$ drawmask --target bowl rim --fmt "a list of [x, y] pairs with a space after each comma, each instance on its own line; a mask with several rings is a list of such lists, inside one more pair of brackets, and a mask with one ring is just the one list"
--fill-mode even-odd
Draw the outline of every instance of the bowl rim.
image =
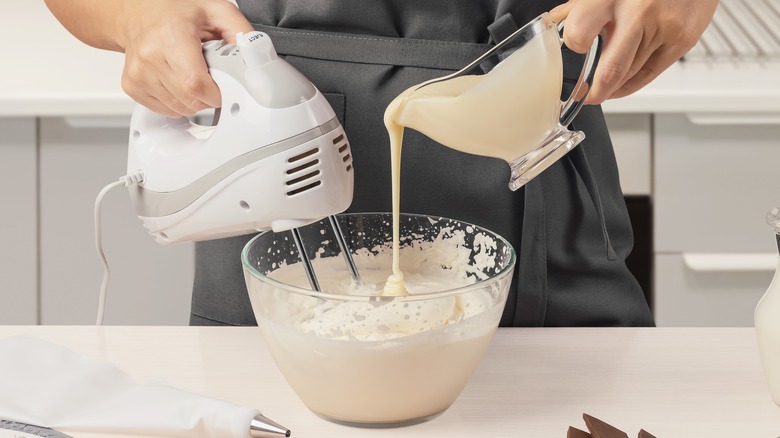
[[[488, 233], [494, 238], [504, 243], [510, 252], [510, 260], [498, 273], [485, 280], [478, 280], [474, 283], [440, 291], [400, 296], [386, 295], [356, 295], [337, 294], [302, 288], [278, 281], [260, 272], [248, 262], [248, 251], [255, 241], [265, 235], [275, 231], [269, 230], [260, 232], [246, 243], [241, 253], [241, 259], [244, 272], [261, 279], [272, 286], [298, 294], [328, 300], [332, 300], [356, 302], [418, 301], [458, 295], [470, 290], [487, 287], [503, 279], [508, 273], [511, 275], [516, 263], [516, 252], [513, 246], [505, 238], [494, 232], [473, 223], [441, 216], [410, 213], [401, 213], [401, 217], [417, 217], [458, 222], [466, 226], [473, 226], [476, 230]], [[359, 213], [342, 213], [335, 216], [343, 217], [388, 215], [392, 217], [392, 212], [361, 212]]]

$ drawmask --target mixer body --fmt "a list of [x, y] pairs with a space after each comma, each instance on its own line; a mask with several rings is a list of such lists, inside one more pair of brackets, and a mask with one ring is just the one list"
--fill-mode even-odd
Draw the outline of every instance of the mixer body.
[[268, 36], [260, 32], [237, 35], [237, 45], [216, 41], [204, 43], [203, 50], [210, 72], [222, 93], [222, 104], [215, 126], [203, 126], [184, 118], [172, 119], [138, 106], [132, 115], [129, 143], [128, 173], [141, 171], [144, 175], [143, 183], [128, 188], [135, 208], [144, 225], [161, 245], [234, 236], [267, 229], [281, 231], [302, 226], [347, 209], [353, 197], [352, 156], [345, 132], [325, 98], [301, 73], [277, 56]]

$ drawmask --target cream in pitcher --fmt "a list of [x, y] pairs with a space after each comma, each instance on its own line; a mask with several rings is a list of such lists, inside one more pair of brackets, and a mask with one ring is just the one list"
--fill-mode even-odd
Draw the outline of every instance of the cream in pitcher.
[[[558, 28], [547, 14], [543, 14], [506, 39], [485, 55], [459, 72], [446, 78], [435, 79], [409, 88], [390, 103], [385, 112], [384, 121], [390, 137], [394, 225], [394, 250], [393, 271], [383, 291], [387, 295], [406, 295], [398, 257], [399, 248], [400, 174], [403, 127], [413, 128], [445, 146], [464, 152], [503, 159], [512, 167], [511, 189], [515, 191], [583, 140], [584, 133], [570, 131], [565, 128], [581, 107], [586, 94], [582, 87], [591, 80], [600, 48], [600, 37], [595, 40], [593, 46], [586, 56], [585, 67], [573, 93], [579, 100], [560, 101], [563, 65], [561, 53], [562, 42]], [[475, 70], [498, 49], [506, 46], [519, 47], [485, 74], [464, 74]]]
[[531, 151], [543, 142], [557, 127], [560, 114], [560, 95], [562, 83], [562, 63], [557, 32], [544, 32], [541, 37], [530, 41], [485, 75], [468, 75], [410, 88], [391, 103], [386, 114], [385, 122], [401, 127], [409, 127], [448, 147], [464, 152], [512, 161]]

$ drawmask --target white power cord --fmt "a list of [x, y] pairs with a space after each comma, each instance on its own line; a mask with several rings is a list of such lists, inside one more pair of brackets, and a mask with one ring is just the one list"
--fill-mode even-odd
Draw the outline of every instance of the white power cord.
[[95, 203], [94, 215], [95, 225], [95, 239], [97, 252], [104, 269], [104, 273], [100, 291], [98, 306], [96, 325], [101, 326], [103, 323], [107, 288], [110, 277], [110, 271], [106, 257], [103, 249], [102, 238], [101, 206], [104, 198], [107, 193], [115, 187], [124, 186], [126, 187], [135, 184], [143, 183], [144, 177], [142, 170], [123, 176], [116, 181], [105, 186], [98, 194]]

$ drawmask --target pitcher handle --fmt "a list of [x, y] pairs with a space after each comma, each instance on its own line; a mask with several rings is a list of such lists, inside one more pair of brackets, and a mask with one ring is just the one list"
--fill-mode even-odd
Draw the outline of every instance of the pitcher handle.
[[[562, 102], [562, 107], [560, 121], [561, 126], [568, 126], [581, 109], [592, 85], [594, 75], [600, 56], [603, 44], [603, 35], [601, 32], [593, 41], [592, 45], [585, 54], [586, 58], [579, 78], [573, 90], [567, 100]], [[557, 26], [561, 45], [563, 42], [563, 28], [565, 20], [562, 20]]]

